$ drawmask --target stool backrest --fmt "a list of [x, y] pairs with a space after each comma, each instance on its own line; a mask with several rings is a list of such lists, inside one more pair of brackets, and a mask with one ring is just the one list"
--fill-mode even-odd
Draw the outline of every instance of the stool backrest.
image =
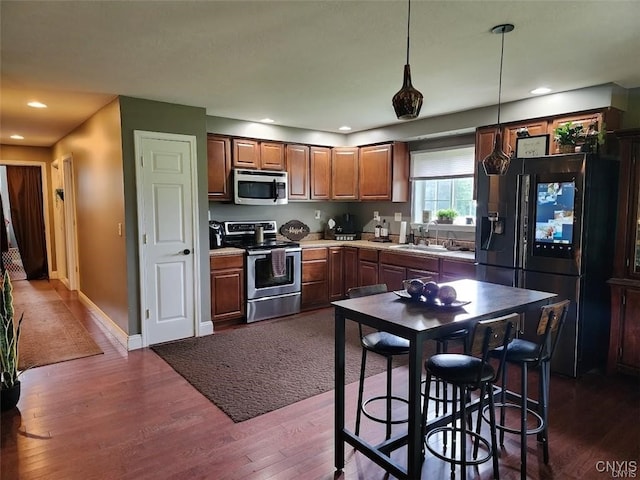
[[[388, 291], [386, 284], [375, 284], [373, 285], [369, 285], [358, 287], [354, 287], [350, 288], [347, 292], [347, 298], [357, 298], [376, 294], [385, 293]], [[358, 322], [359, 333], [361, 338], [363, 337], [362, 324]]]
[[558, 339], [567, 315], [570, 304], [568, 299], [563, 301], [548, 305], [542, 307], [537, 329], [537, 335], [541, 337], [539, 345], [540, 349], [538, 355], [538, 362], [550, 360], [557, 344]]
[[[513, 338], [515, 330], [515, 325], [518, 323], [519, 315], [515, 313], [508, 315], [478, 322], [475, 327], [473, 333], [470, 346], [470, 354], [482, 359], [482, 366], [488, 362], [489, 352], [497, 348], [502, 347], [502, 354], [500, 358], [498, 367], [495, 371], [494, 380], [499, 377], [506, 353], [506, 347]], [[479, 375], [478, 384], [483, 368], [480, 368], [478, 374]]]

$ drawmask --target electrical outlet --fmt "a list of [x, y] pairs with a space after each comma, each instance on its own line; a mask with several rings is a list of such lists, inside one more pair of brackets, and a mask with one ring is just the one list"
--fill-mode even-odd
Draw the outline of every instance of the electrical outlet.
[[396, 212], [394, 216], [394, 220], [397, 221], [402, 221], [402, 213], [400, 212]]
[[317, 220], [319, 220], [321, 217], [321, 211], [319, 210], [315, 210], [315, 217], [313, 217]]
[[373, 214], [373, 220], [376, 221], [380, 221], [380, 218], [379, 211], [374, 211]]

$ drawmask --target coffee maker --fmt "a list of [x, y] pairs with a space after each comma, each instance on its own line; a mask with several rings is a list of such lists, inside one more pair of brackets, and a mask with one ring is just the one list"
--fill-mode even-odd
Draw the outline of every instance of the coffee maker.
[[209, 222], [209, 231], [210, 249], [215, 249], [223, 247], [223, 223], [213, 220]]

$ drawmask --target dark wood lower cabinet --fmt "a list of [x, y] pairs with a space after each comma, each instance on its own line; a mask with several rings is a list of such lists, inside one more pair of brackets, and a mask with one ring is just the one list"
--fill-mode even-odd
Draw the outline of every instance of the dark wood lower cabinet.
[[354, 247], [344, 247], [344, 294], [346, 295], [350, 288], [353, 288], [359, 286], [358, 279], [358, 248]]
[[640, 375], [640, 282], [616, 279], [611, 279], [610, 283], [611, 291], [611, 322], [609, 356], [607, 366], [608, 373], [613, 373], [617, 371]]
[[465, 261], [446, 258], [441, 259], [440, 272], [440, 282], [447, 282], [462, 279], [475, 279], [476, 275], [474, 262]]
[[418, 257], [394, 253], [395, 252], [380, 251], [379, 274], [379, 283], [386, 283], [388, 290], [399, 290], [403, 289], [403, 281], [407, 279], [418, 278], [429, 278], [433, 281], [438, 282], [439, 276], [439, 262], [438, 258], [425, 256]]
[[373, 285], [378, 283], [378, 250], [359, 249], [358, 254], [358, 280], [359, 286]]
[[475, 278], [475, 267], [473, 261], [421, 255], [408, 255], [390, 251], [365, 248], [336, 246], [336, 247], [318, 247], [302, 248], [302, 306], [303, 310], [326, 306], [331, 302], [345, 298], [349, 288], [384, 283], [390, 291], [404, 289], [403, 281], [407, 279], [419, 278], [423, 279], [427, 278], [438, 283], [463, 278]]
[[329, 302], [343, 299], [345, 294], [344, 270], [344, 251], [343, 247], [329, 247], [328, 273]]
[[227, 255], [210, 257], [211, 295], [211, 314], [214, 328], [235, 324], [242, 323], [245, 314], [244, 281], [244, 255]]
[[390, 291], [403, 289], [403, 282], [407, 277], [406, 268], [399, 266], [380, 263], [378, 271], [379, 279], [379, 283], [383, 283], [387, 285], [387, 289]]
[[316, 308], [321, 306], [325, 306], [329, 303], [328, 286], [328, 263], [327, 248], [322, 247], [320, 248], [306, 248], [302, 250], [302, 296], [301, 305], [302, 309]]

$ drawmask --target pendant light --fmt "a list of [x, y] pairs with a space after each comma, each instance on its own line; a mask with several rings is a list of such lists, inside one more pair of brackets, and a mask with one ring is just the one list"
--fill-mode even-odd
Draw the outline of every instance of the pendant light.
[[392, 104], [398, 119], [402, 120], [413, 119], [419, 115], [423, 100], [423, 95], [412, 86], [409, 59], [409, 55], [410, 39], [409, 35], [410, 25], [411, 1], [408, 0], [407, 42], [407, 56], [406, 63], [404, 67], [404, 75], [403, 86], [394, 96], [392, 100]]
[[499, 84], [498, 107], [498, 124], [493, 151], [488, 156], [484, 158], [482, 162], [486, 175], [504, 175], [507, 171], [510, 162], [510, 158], [502, 149], [502, 140], [500, 120], [501, 99], [502, 77], [504, 50], [504, 34], [513, 31], [515, 27], [513, 24], [502, 24], [492, 28], [490, 33], [501, 34], [502, 38], [502, 42], [500, 62]]

